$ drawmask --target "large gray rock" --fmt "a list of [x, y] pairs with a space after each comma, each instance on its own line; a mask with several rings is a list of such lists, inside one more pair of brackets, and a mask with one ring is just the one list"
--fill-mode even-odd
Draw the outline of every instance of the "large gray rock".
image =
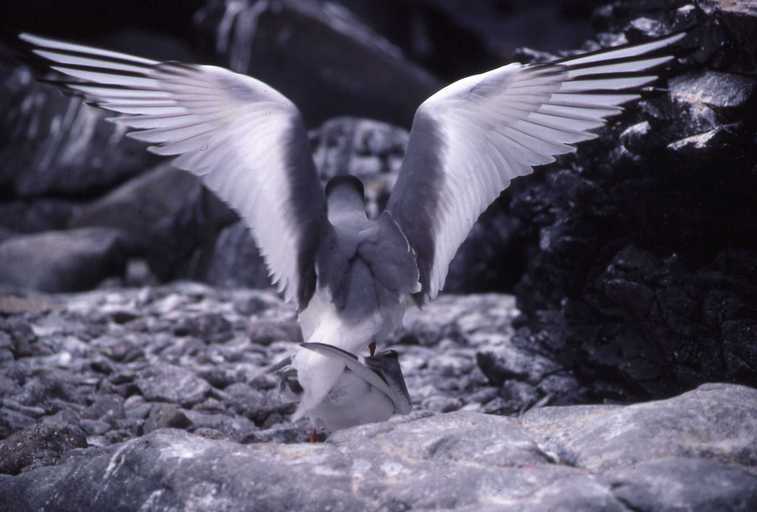
[[2, 65], [0, 71], [3, 75], [0, 108], [3, 114], [0, 124], [0, 159], [3, 163], [0, 173], [0, 186], [20, 196], [59, 195], [79, 195], [93, 192], [118, 183], [145, 170], [155, 158], [144, 151], [143, 144], [126, 138], [124, 130], [106, 121], [107, 113], [88, 106], [78, 99], [65, 96], [51, 86], [37, 83], [26, 66], [12, 67]]
[[123, 232], [132, 252], [139, 254], [146, 258], [152, 271], [161, 279], [176, 278], [194, 250], [203, 242], [213, 239], [220, 227], [236, 218], [196, 177], [186, 172], [173, 168], [168, 161], [159, 166], [117, 187], [102, 197], [79, 209], [68, 224], [72, 228], [96, 226], [118, 229]]
[[[646, 461], [631, 467], [609, 472], [606, 477], [612, 487], [616, 498], [632, 510], [688, 510], [705, 512], [715, 510], [727, 510], [747, 512], [757, 506], [757, 486], [754, 473], [736, 465], [712, 463], [701, 459], [685, 458], [663, 458], [658, 460]], [[718, 489], [717, 493], [711, 493], [712, 489]]]
[[[163, 429], [101, 451], [91, 450], [72, 455], [62, 465], [32, 469], [19, 476], [0, 476], [0, 499], [15, 511], [31, 511], [46, 507], [61, 511], [89, 509], [128, 510], [196, 509], [209, 510], [442, 510], [591, 510], [604, 511], [651, 510], [705, 510], [748, 511], [757, 506], [757, 481], [754, 460], [741, 455], [757, 446], [757, 390], [717, 384], [668, 401], [608, 409], [597, 417], [587, 416], [584, 408], [545, 409], [536, 416], [522, 420], [464, 412], [428, 416], [420, 414], [338, 432], [322, 444], [285, 444], [265, 443], [246, 445], [200, 437], [177, 430]], [[605, 470], [590, 458], [560, 459], [560, 450], [567, 450], [570, 441], [560, 436], [598, 436], [601, 447], [610, 442], [637, 456], [616, 458]], [[647, 441], [661, 431], [651, 428], [648, 437], [628, 438], [627, 431], [644, 432], [656, 422], [684, 435], [666, 437], [651, 450]], [[704, 410], [716, 401], [720, 408], [706, 425], [689, 427], [692, 406]], [[553, 446], [543, 446], [543, 432], [556, 432]], [[593, 450], [588, 444], [579, 450]]]
[[757, 465], [757, 390], [747, 387], [722, 384], [706, 384], [692, 391], [671, 399], [625, 406], [592, 406], [536, 409], [524, 415], [522, 422], [544, 448], [552, 446], [555, 453], [578, 466], [594, 470], [602, 470], [633, 465], [660, 457], [700, 457], [752, 467]]
[[205, 398], [210, 388], [207, 382], [190, 370], [177, 366], [166, 364], [156, 364], [141, 372], [136, 379], [136, 384], [144, 398], [150, 401], [165, 401], [190, 406], [200, 402]]
[[56, 199], [44, 199], [37, 198], [24, 200], [14, 200], [0, 203], [0, 227], [19, 233], [30, 233], [62, 229], [66, 228], [71, 217], [77, 208], [77, 204], [71, 201]]
[[399, 50], [369, 28], [346, 9], [334, 3], [319, 4], [302, 0], [282, 0], [254, 2], [238, 2], [230, 0], [211, 0], [195, 17], [204, 32], [215, 44], [212, 50], [224, 64], [236, 71], [248, 73], [276, 88], [295, 102], [302, 111], [309, 125], [314, 125], [334, 116], [347, 114], [377, 119], [409, 127], [416, 108], [439, 87], [439, 83], [428, 73], [404, 58]]
[[208, 244], [199, 250], [189, 271], [190, 275], [214, 286], [229, 287], [270, 288], [271, 282], [264, 260], [245, 221], [238, 221], [220, 231], [212, 244]]
[[86, 448], [86, 438], [84, 433], [80, 428], [68, 425], [42, 423], [38, 423], [14, 434], [0, 441], [0, 473], [17, 474], [23, 469], [29, 470], [37, 467], [54, 465], [61, 461], [63, 454], [74, 448]]
[[76, 291], [91, 288], [107, 277], [122, 272], [126, 261], [125, 240], [120, 231], [103, 228], [85, 228], [76, 230], [43, 232], [36, 234], [11, 237], [0, 244], [0, 283], [23, 288], [27, 288], [50, 292]]

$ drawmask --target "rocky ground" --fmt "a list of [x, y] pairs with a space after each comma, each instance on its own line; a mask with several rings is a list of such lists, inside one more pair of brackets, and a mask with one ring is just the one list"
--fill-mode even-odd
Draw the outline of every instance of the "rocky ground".
[[667, 510], [677, 507], [693, 510], [750, 510], [757, 505], [757, 390], [715, 383], [668, 400], [635, 405], [552, 406], [571, 401], [581, 392], [575, 379], [550, 358], [514, 344], [512, 321], [517, 312], [512, 297], [505, 295], [444, 296], [422, 311], [410, 311], [405, 328], [395, 339], [415, 410], [408, 416], [331, 434], [322, 445], [305, 443], [308, 424], [288, 422], [294, 405], [281, 398], [274, 377], [260, 375], [261, 369], [282, 357], [300, 339], [294, 311], [270, 292], [244, 289], [221, 290], [190, 282], [158, 287], [110, 288], [74, 295], [2, 295], [0, 308], [0, 501], [14, 511], [103, 509], [114, 510], [396, 510], [449, 508], [459, 510]]
[[[196, 283], [184, 283], [153, 288], [104, 290], [75, 295], [3, 296], [0, 307], [8, 316], [0, 317], [0, 344], [1, 378], [0, 436], [4, 437], [40, 422], [62, 422], [82, 431], [89, 445], [108, 445], [166, 426], [178, 426], [216, 438], [247, 442], [266, 440], [287, 442], [304, 439], [304, 424], [292, 425], [287, 417], [294, 407], [279, 396], [276, 378], [259, 375], [264, 368], [284, 357], [301, 339], [294, 310], [268, 291], [240, 289], [220, 290]], [[447, 296], [421, 312], [413, 311], [407, 317], [408, 328], [396, 337], [408, 386], [413, 391], [414, 405], [421, 410], [445, 412], [461, 409], [519, 412], [547, 396], [555, 367], [533, 355], [511, 346], [512, 365], [522, 371], [522, 383], [504, 382], [507, 369], [493, 361], [489, 352], [506, 347], [511, 335], [510, 323], [516, 311], [512, 297], [501, 295]], [[19, 471], [26, 466], [12, 466], [5, 471]]]

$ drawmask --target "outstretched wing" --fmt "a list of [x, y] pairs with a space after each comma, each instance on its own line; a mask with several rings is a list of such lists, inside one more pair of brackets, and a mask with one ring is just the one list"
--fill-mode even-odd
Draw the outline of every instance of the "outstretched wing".
[[30, 45], [34, 54], [52, 63], [51, 68], [75, 80], [57, 82], [101, 107], [121, 114], [113, 120], [135, 130], [128, 136], [153, 144], [147, 150], [160, 155], [176, 156], [173, 164], [200, 177], [205, 184], [240, 214], [252, 231], [273, 279], [288, 300], [296, 300], [301, 309], [309, 301], [315, 286], [314, 258], [319, 242], [321, 225], [325, 220], [325, 201], [308, 145], [307, 136], [298, 109], [286, 97], [262, 82], [218, 67], [157, 61], [21, 33], [19, 38]]
[[464, 78], [435, 93], [420, 106], [415, 115], [405, 159], [387, 209], [398, 223], [417, 254], [422, 286], [421, 299], [434, 298], [443, 287], [450, 262], [480, 215], [515, 177], [529, 174], [534, 166], [554, 162], [554, 156], [575, 151], [573, 144], [597, 137], [589, 131], [603, 125], [606, 118], [621, 111], [620, 105], [638, 98], [639, 88], [656, 80], [656, 75], [645, 72], [670, 60], [673, 56], [659, 56], [659, 51], [683, 38], [685, 33], [646, 43], [614, 48], [540, 65], [510, 64], [485, 73]]

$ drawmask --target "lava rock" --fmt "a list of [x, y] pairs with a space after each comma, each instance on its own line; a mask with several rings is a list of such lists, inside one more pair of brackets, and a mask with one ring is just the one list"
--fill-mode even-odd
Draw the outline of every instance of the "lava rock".
[[209, 390], [209, 384], [190, 370], [177, 366], [166, 364], [156, 364], [144, 370], [137, 376], [136, 384], [145, 399], [151, 401], [161, 401], [184, 405], [191, 405], [201, 402], [206, 397]]
[[185, 412], [180, 409], [175, 404], [157, 403], [152, 405], [149, 413], [143, 424], [143, 432], [146, 434], [158, 429], [167, 428], [184, 429], [188, 427], [192, 424]]
[[218, 229], [236, 217], [219, 203], [195, 176], [172, 167], [170, 163], [165, 163], [140, 176], [128, 181], [97, 200], [81, 208], [70, 221], [70, 228], [97, 226], [120, 230], [124, 234], [132, 253], [145, 257], [154, 273], [162, 279], [175, 277], [193, 251], [201, 242], [214, 237]]
[[[601, 130], [597, 139], [580, 146], [576, 155], [565, 157], [550, 168], [514, 182], [507, 197], [508, 209], [531, 234], [522, 238], [528, 256], [526, 270], [515, 290], [523, 317], [518, 321], [523, 330], [512, 341], [532, 340], [538, 353], [548, 352], [578, 385], [587, 401], [616, 400], [626, 401], [672, 396], [705, 382], [720, 380], [757, 386], [752, 345], [745, 334], [757, 320], [753, 305], [756, 274], [744, 270], [757, 252], [757, 206], [748, 191], [757, 186], [757, 150], [754, 143], [757, 108], [757, 82], [752, 73], [756, 40], [745, 31], [757, 21], [754, 10], [739, 2], [704, 1], [653, 6], [649, 3], [608, 2], [596, 15], [607, 30], [593, 47], [636, 41], [677, 30], [688, 30], [679, 59], [667, 73], [668, 85], [656, 94], [648, 94]], [[721, 332], [730, 324], [733, 342], [727, 343]]]
[[0, 132], [7, 135], [0, 140], [0, 158], [4, 162], [0, 175], [0, 186], [20, 197], [47, 195], [73, 195], [98, 191], [118, 183], [145, 170], [155, 157], [146, 153], [142, 144], [125, 138], [125, 131], [105, 121], [107, 114], [84, 104], [81, 100], [64, 96], [52, 86], [37, 83], [28, 67], [2, 65], [3, 78], [0, 109], [4, 114], [0, 123]]
[[[285, 94], [301, 109], [308, 124], [318, 124], [336, 115], [351, 114], [409, 126], [416, 108], [439, 87], [439, 83], [425, 71], [404, 58], [399, 50], [374, 32], [342, 6], [334, 3], [322, 5], [301, 0], [281, 0], [274, 2], [236, 4], [231, 1], [210, 1], [196, 16], [202, 33], [210, 35], [214, 44], [212, 50], [223, 64], [238, 72], [249, 73]], [[399, 86], [400, 94], [388, 94]]]
[[0, 473], [15, 474], [41, 466], [59, 463], [64, 453], [74, 448], [82, 448], [87, 446], [84, 432], [76, 426], [44, 423], [40, 423], [12, 435], [0, 442]]
[[77, 208], [74, 202], [64, 200], [35, 198], [36, 199], [18, 200], [0, 203], [0, 226], [17, 233], [32, 233], [62, 229], [66, 228], [69, 220]]
[[17, 287], [54, 292], [76, 291], [91, 288], [105, 278], [123, 271], [126, 259], [125, 241], [120, 231], [102, 228], [86, 228], [76, 230], [47, 232], [15, 237], [0, 243], [0, 282]]
[[213, 286], [228, 287], [246, 286], [252, 288], [269, 288], [271, 285], [265, 262], [246, 223], [240, 220], [229, 226], [222, 229], [213, 242], [201, 248], [195, 258], [195, 262], [189, 270], [189, 276], [204, 281]]
[[221, 314], [210, 314], [200, 315], [184, 319], [174, 329], [174, 333], [178, 336], [194, 336], [201, 339], [207, 343], [222, 343], [227, 341], [235, 335], [230, 324]]

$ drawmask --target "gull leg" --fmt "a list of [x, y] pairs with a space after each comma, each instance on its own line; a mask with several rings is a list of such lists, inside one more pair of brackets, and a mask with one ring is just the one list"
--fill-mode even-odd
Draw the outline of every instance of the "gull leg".
[[370, 355], [372, 357], [374, 356], [376, 348], [376, 344], [375, 341], [371, 341], [368, 346]]

